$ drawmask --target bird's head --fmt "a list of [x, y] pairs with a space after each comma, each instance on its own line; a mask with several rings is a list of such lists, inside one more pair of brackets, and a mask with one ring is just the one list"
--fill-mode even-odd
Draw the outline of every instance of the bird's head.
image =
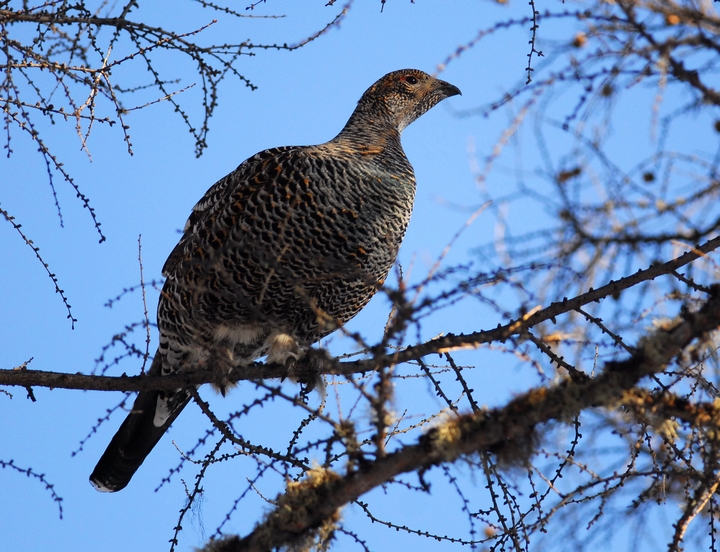
[[413, 69], [404, 69], [389, 73], [377, 81], [363, 94], [358, 104], [358, 110], [368, 112], [376, 112], [390, 118], [390, 122], [401, 132], [411, 123], [441, 101], [449, 97], [461, 94], [460, 90], [455, 86], [432, 76], [422, 71]]

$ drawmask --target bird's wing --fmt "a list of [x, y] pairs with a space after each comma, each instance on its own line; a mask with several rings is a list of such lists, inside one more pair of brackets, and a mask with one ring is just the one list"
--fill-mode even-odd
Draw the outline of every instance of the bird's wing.
[[164, 265], [162, 271], [164, 275], [170, 274], [184, 256], [187, 247], [201, 228], [222, 224], [218, 218], [229, 205], [236, 202], [230, 200], [230, 196], [243, 196], [252, 194], [261, 186], [273, 186], [272, 177], [268, 173], [268, 166], [281, 166], [287, 157], [307, 148], [296, 146], [274, 148], [262, 151], [240, 164], [236, 169], [211, 186], [193, 208], [185, 224], [182, 237], [169, 256]]

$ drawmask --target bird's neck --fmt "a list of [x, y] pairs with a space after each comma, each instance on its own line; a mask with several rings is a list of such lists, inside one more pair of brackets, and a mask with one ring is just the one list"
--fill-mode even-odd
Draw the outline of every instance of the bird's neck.
[[359, 107], [352, 115], [342, 130], [331, 142], [360, 151], [374, 150], [378, 152], [397, 151], [402, 152], [399, 132], [397, 126], [386, 115], [364, 111]]

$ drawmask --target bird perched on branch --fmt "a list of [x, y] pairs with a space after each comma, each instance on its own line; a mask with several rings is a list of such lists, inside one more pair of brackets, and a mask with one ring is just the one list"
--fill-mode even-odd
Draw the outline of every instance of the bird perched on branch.
[[[255, 154], [210, 188], [193, 209], [180, 240], [163, 267], [166, 279], [158, 305], [159, 346], [148, 374], [166, 374], [198, 368], [210, 370], [223, 394], [227, 372], [266, 355], [268, 363], [282, 363], [290, 370], [311, 345], [355, 316], [381, 287], [393, 265], [411, 215], [415, 192], [415, 180], [412, 168], [403, 151], [399, 137], [404, 128], [442, 100], [461, 93], [458, 88], [416, 69], [390, 72], [365, 91], [347, 124], [335, 138], [322, 145], [274, 148]], [[191, 394], [185, 389], [170, 391], [143, 390], [89, 478], [99, 491], [114, 492], [123, 489], [158, 441], [188, 402]]]

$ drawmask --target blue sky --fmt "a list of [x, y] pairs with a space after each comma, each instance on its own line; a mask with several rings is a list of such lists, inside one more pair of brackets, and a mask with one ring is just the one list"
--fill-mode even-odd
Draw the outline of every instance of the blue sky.
[[[0, 368], [12, 368], [33, 357], [30, 369], [89, 373], [113, 336], [144, 316], [140, 294], [130, 293], [107, 309], [105, 303], [139, 281], [138, 238], [141, 234], [145, 280], [157, 279], [191, 208], [209, 186], [255, 152], [272, 146], [321, 143], [333, 137], [343, 126], [363, 91], [384, 73], [409, 66], [433, 73], [445, 58], [497, 19], [526, 16], [526, 2], [503, 6], [495, 3], [457, 0], [451, 3], [390, 0], [380, 14], [380, 1], [356, 1], [342, 25], [295, 52], [266, 50], [241, 60], [239, 70], [259, 88], [254, 91], [229, 78], [222, 84], [205, 154], [195, 159], [193, 140], [167, 102], [128, 115], [134, 155], [128, 155], [117, 127], [96, 126], [88, 143], [93, 161], [82, 151], [72, 123], [40, 124], [41, 132], [94, 207], [108, 241], [100, 245], [91, 220], [69, 186], [56, 178], [56, 187], [65, 225], [61, 229], [43, 163], [34, 144], [14, 130], [11, 157], [0, 161], [0, 201], [34, 241], [65, 291], [78, 322], [72, 330], [65, 308], [41, 266], [7, 223], [0, 224], [0, 248], [6, 263], [0, 273], [0, 306], [4, 320], [0, 343]], [[171, 440], [186, 451], [208, 426], [196, 408], [188, 408], [125, 490], [112, 496], [95, 492], [86, 478], [123, 416], [115, 415], [72, 456], [101, 416], [120, 401], [120, 394], [36, 389], [37, 403], [28, 402], [22, 389], [12, 388], [12, 399], [0, 394], [0, 458], [43, 474], [63, 499], [63, 520], [44, 485], [8, 469], [0, 470], [4, 497], [0, 504], [0, 530], [4, 551], [165, 550], [185, 498], [180, 478], [191, 484], [195, 472], [191, 466], [157, 492], [152, 492], [179, 458]], [[441, 76], [464, 92], [435, 108], [403, 132], [403, 146], [415, 169], [418, 184], [417, 203], [399, 259], [413, 281], [419, 281], [471, 214], [485, 202], [473, 175], [511, 120], [510, 111], [501, 109], [487, 117], [457, 117], [453, 113], [488, 103], [525, 78], [528, 30], [517, 28], [491, 36], [450, 63]], [[255, 8], [254, 14], [287, 15], [281, 19], [224, 19], [206, 31], [204, 41], [297, 42], [321, 28], [341, 9], [321, 2], [270, 1]], [[444, 489], [442, 475], [433, 471], [434, 494], [419, 501], [416, 493], [374, 491], [368, 499], [377, 515], [442, 534], [467, 536], [468, 522], [461, 516], [458, 496]], [[185, 521], [178, 550], [189, 550], [212, 535], [255, 467], [251, 460], [223, 464], [208, 476], [202, 514]], [[487, 350], [479, 368], [479, 402], [493, 406], [538, 382], [536, 374], [519, 370], [513, 356]], [[356, 506], [343, 512], [348, 528], [360, 533], [373, 549], [449, 550], [455, 546], [403, 534], [371, 524]], [[503, 319], [477, 303], [467, 301], [430, 318], [421, 329], [423, 339], [445, 332], [495, 327]], [[456, 242], [444, 262], [445, 267], [468, 260], [474, 247], [491, 242], [496, 222], [489, 212], [481, 214]], [[134, 16], [188, 32], [213, 19], [213, 13], [184, 3], [173, 14], [143, 8]], [[281, 426], [276, 442], [285, 443], [295, 415], [279, 404], [256, 413], [243, 431], [260, 438]], [[399, 392], [398, 408], [410, 401], [418, 418], [443, 407], [427, 384], [415, 382]], [[388, 302], [380, 296], [352, 322], [351, 330], [378, 337], [387, 315]], [[496, 197], [511, 193], [518, 162], [512, 155], [500, 159], [486, 184]], [[246, 533], [267, 506], [257, 496], [248, 499], [223, 530]], [[222, 413], [240, 407], [256, 390], [240, 387], [222, 402], [208, 389], [203, 392]], [[528, 225], [541, 224], [544, 215], [536, 205], [519, 203], [511, 215]], [[187, 64], [169, 60], [163, 64], [170, 75], [182, 78], [179, 88], [195, 81]], [[529, 139], [522, 150], [522, 169], [530, 174], [541, 165]], [[197, 87], [180, 100], [199, 121]], [[351, 342], [335, 336], [328, 344], [335, 354], [355, 349]], [[143, 79], [141, 63], [117, 72], [117, 78]], [[127, 360], [108, 373], [137, 372], [140, 363]], [[342, 538], [335, 550], [359, 550], [348, 538]], [[482, 493], [485, 486], [465, 473], [473, 492]], [[158, 294], [147, 298], [152, 319]], [[650, 115], [631, 105], [629, 110], [644, 120]], [[573, 33], [567, 30], [547, 37], [557, 41]], [[271, 486], [264, 490], [272, 497], [278, 489]], [[111, 348], [106, 359], [122, 352]]]

